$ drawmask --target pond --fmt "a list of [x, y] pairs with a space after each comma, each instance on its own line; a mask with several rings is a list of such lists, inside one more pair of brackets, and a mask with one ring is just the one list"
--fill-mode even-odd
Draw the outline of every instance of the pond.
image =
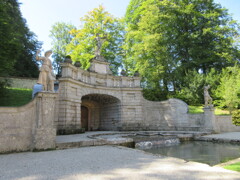
[[208, 164], [212, 166], [218, 164], [234, 159], [239, 158], [240, 156], [240, 145], [238, 145], [227, 143], [217, 143], [201, 141], [186, 141], [180, 143], [176, 145], [163, 147], [154, 147], [150, 149], [142, 149], [145, 151], [154, 154], [158, 154], [166, 156], [180, 158], [185, 160], [198, 162]]

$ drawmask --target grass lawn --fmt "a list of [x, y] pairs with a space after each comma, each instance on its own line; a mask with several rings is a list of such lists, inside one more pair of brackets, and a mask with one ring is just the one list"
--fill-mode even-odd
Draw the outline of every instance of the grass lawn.
[[188, 106], [189, 108], [189, 113], [194, 114], [203, 113], [203, 106], [194, 106], [190, 105]]
[[0, 106], [9, 106], [13, 107], [16, 106], [21, 106], [26, 104], [32, 100], [32, 90], [30, 89], [11, 88], [10, 88], [8, 88], [5, 95], [0, 97]]
[[240, 162], [238, 162], [236, 163], [224, 166], [225, 169], [236, 171], [240, 172]]
[[[203, 113], [203, 106], [199, 105], [201, 106], [195, 106], [189, 105], [189, 113], [194, 114]], [[215, 107], [215, 114], [218, 115], [229, 115], [230, 114], [229, 111], [220, 109]]]

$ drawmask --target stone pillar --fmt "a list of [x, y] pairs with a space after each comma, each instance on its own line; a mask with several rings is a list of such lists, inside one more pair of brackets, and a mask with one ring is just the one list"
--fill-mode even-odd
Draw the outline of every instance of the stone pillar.
[[56, 103], [57, 93], [49, 92], [41, 92], [37, 94], [36, 109], [36, 117], [33, 129], [33, 145], [32, 150], [42, 150], [51, 149], [55, 148], [56, 130], [54, 126], [55, 117], [55, 113]]
[[78, 68], [69, 63], [61, 63], [62, 71], [62, 77], [65, 78], [73, 78], [73, 71], [77, 71]]
[[215, 113], [214, 114], [215, 108], [211, 107], [205, 107], [203, 108], [204, 112], [204, 129], [208, 131], [218, 132], [218, 128], [217, 127]]

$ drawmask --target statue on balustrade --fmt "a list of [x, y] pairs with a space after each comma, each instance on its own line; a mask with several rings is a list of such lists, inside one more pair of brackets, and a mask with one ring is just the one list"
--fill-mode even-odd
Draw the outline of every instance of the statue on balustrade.
[[41, 61], [42, 61], [42, 65], [40, 69], [40, 72], [39, 77], [37, 83], [43, 85], [43, 91], [54, 91], [54, 86], [55, 76], [52, 70], [52, 65], [51, 61], [49, 57], [51, 56], [52, 52], [51, 50], [45, 52], [45, 56], [41, 57], [40, 55], [39, 57], [40, 50], [38, 50], [36, 54], [36, 60]]
[[95, 56], [95, 57], [97, 60], [104, 61], [104, 59], [101, 55], [102, 46], [104, 42], [107, 38], [107, 36], [100, 37], [100, 36], [99, 32], [96, 36], [95, 41], [96, 41]]

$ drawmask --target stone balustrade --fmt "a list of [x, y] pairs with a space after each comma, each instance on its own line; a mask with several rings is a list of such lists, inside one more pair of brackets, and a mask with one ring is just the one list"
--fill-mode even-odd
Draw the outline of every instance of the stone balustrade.
[[109, 87], [124, 88], [139, 88], [140, 86], [140, 82], [141, 78], [139, 77], [133, 77], [119, 76], [115, 76], [107, 74], [103, 74], [87, 71], [76, 67], [71, 64], [67, 63], [63, 63], [61, 64], [62, 70], [62, 78], [71, 78], [78, 81], [85, 82], [83, 83], [99, 86]]

